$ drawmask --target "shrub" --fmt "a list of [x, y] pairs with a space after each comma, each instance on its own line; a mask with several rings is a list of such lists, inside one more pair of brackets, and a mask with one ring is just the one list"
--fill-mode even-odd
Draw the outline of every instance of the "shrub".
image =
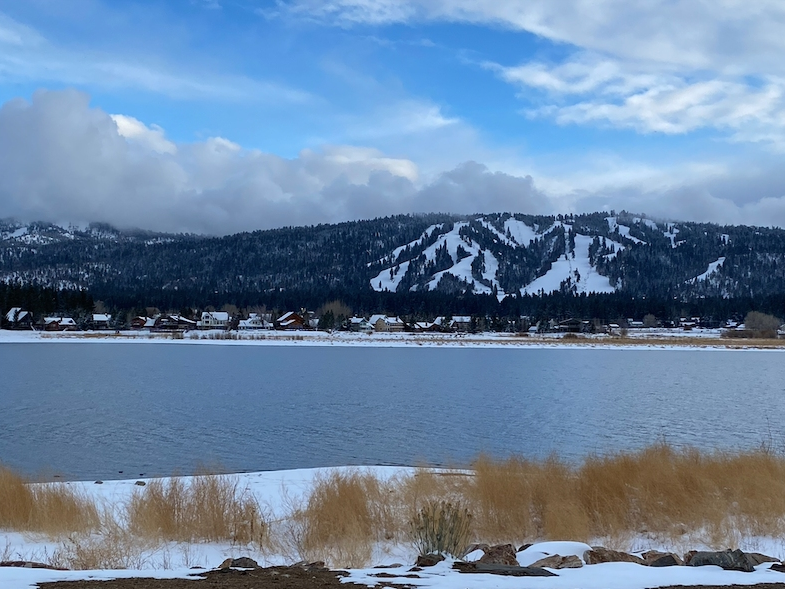
[[465, 555], [467, 551], [471, 530], [471, 522], [472, 518], [468, 510], [459, 503], [429, 501], [411, 521], [411, 531], [414, 544], [420, 555], [435, 553], [453, 556], [459, 558]]
[[772, 338], [776, 338], [781, 322], [777, 317], [759, 312], [755, 311], [751, 311], [746, 315], [744, 323], [747, 330], [754, 333], [755, 337]]

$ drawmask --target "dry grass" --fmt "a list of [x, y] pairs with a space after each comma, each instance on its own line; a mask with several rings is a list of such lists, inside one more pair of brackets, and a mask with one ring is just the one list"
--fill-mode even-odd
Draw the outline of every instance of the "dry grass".
[[736, 547], [741, 540], [758, 536], [781, 537], [785, 532], [785, 456], [765, 448], [744, 452], [702, 452], [659, 444], [640, 451], [589, 457], [576, 466], [552, 457], [543, 461], [479, 457], [468, 470], [435, 471], [425, 469], [383, 480], [365, 471], [334, 471], [316, 479], [308, 493], [274, 524], [265, 520], [256, 499], [231, 476], [202, 476], [150, 482], [115, 513], [99, 514], [92, 503], [76, 495], [64, 484], [28, 484], [8, 470], [0, 470], [0, 528], [69, 536], [53, 558], [71, 568], [134, 566], [164, 542], [229, 542], [287, 554], [296, 560], [323, 560], [336, 567], [368, 565], [379, 543], [408, 543], [418, 540], [411, 526], [429, 505], [459, 504], [471, 519], [472, 541], [521, 543], [553, 539], [597, 541], [621, 548], [634, 539], [648, 537], [675, 548], [704, 544], [718, 548]]
[[286, 536], [300, 557], [305, 560], [323, 560], [336, 566], [362, 566], [369, 561], [375, 543], [379, 541], [392, 541], [399, 538], [405, 525], [395, 485], [381, 480], [373, 475], [357, 471], [349, 472], [334, 471], [325, 476], [318, 477], [305, 504], [293, 507], [288, 518]]
[[258, 502], [248, 491], [240, 487], [236, 478], [223, 475], [201, 475], [189, 479], [177, 478], [150, 481], [142, 491], [134, 494], [128, 506], [128, 528], [135, 535], [146, 538], [184, 542], [201, 541], [228, 541], [239, 544], [264, 544], [267, 532], [267, 526]]
[[98, 529], [100, 522], [98, 510], [92, 501], [73, 491], [68, 485], [61, 483], [29, 484], [18, 475], [0, 466], [0, 528], [45, 534], [54, 536], [74, 532], [87, 532]]

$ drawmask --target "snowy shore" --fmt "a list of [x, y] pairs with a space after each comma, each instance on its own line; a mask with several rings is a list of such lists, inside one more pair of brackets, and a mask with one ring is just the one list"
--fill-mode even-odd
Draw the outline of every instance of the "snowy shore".
[[[771, 564], [762, 564], [750, 573], [723, 570], [715, 566], [692, 567], [680, 566], [657, 568], [628, 563], [607, 563], [554, 571], [557, 576], [544, 578], [516, 578], [485, 574], [471, 574], [471, 586], [480, 589], [519, 589], [523, 588], [570, 589], [579, 586], [585, 589], [640, 589], [671, 585], [744, 585], [785, 582], [785, 574], [770, 570]], [[40, 582], [91, 579], [106, 579], [136, 577], [183, 578], [199, 572], [192, 567], [214, 569], [226, 558], [249, 556], [264, 566], [291, 564], [297, 560], [296, 556], [271, 553], [229, 543], [169, 543], [144, 552], [133, 569], [62, 571], [28, 568], [0, 567], [0, 586], [4, 589], [27, 589]], [[234, 475], [240, 484], [256, 496], [270, 518], [282, 517], [291, 502], [306, 497], [316, 477], [331, 469], [304, 469]], [[405, 578], [409, 566], [386, 569], [386, 581], [430, 589], [459, 589], [467, 585], [467, 577], [450, 567], [453, 561], [449, 560], [418, 572], [419, 578]], [[46, 561], [64, 540], [56, 541], [31, 535], [0, 531], [0, 560], [25, 560]], [[97, 483], [93, 481], [64, 483], [108, 509], [115, 509], [140, 490], [136, 479]], [[553, 554], [582, 556], [587, 546], [581, 542], [540, 542], [517, 554], [520, 566], [528, 566], [544, 556]], [[376, 546], [370, 565], [412, 564], [417, 556], [412, 545]], [[785, 544], [778, 538], [753, 538], [738, 546], [744, 550], [762, 552], [777, 558], [785, 558]], [[379, 568], [351, 569], [346, 580], [371, 586], [378, 584]], [[410, 473], [411, 469], [400, 467], [362, 467], [380, 479]], [[631, 541], [635, 552], [669, 548], [642, 537]], [[475, 553], [465, 560], [471, 560], [479, 555]]]
[[561, 334], [523, 335], [504, 333], [461, 333], [443, 334], [327, 332], [317, 331], [288, 332], [284, 331], [235, 332], [215, 331], [193, 331], [174, 338], [170, 333], [152, 333], [146, 330], [117, 332], [105, 331], [44, 332], [0, 330], [0, 343], [154, 343], [204, 345], [305, 346], [346, 347], [433, 347], [456, 348], [524, 348], [657, 349], [760, 350], [785, 351], [785, 340], [753, 340], [721, 338], [721, 329], [699, 329], [687, 332], [666, 329], [637, 329], [625, 337], [587, 334]]

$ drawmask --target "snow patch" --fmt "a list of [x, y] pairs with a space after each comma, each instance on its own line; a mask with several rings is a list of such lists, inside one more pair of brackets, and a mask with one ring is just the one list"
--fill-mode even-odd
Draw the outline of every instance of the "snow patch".
[[718, 270], [723, 265], [726, 258], [724, 257], [720, 257], [715, 261], [710, 263], [707, 270], [703, 273], [691, 280], [691, 282], [703, 282]]

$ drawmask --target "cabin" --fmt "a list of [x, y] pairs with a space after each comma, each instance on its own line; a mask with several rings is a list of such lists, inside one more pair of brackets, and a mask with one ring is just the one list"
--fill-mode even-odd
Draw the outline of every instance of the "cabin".
[[210, 311], [204, 311], [201, 315], [201, 320], [197, 323], [197, 327], [201, 329], [218, 329], [227, 330], [230, 326], [230, 317], [228, 312]]
[[411, 326], [413, 332], [420, 333], [431, 333], [440, 332], [441, 328], [438, 324], [429, 322], [416, 322]]
[[373, 315], [369, 321], [370, 324], [376, 332], [404, 332], [406, 325], [399, 317], [391, 317], [384, 315]]
[[77, 325], [74, 319], [69, 317], [43, 317], [43, 327], [45, 331], [72, 331], [77, 330]]
[[110, 329], [110, 323], [112, 319], [112, 315], [108, 314], [104, 314], [94, 313], [91, 320], [90, 328], [96, 330], [103, 330]]
[[583, 327], [583, 323], [580, 319], [572, 318], [567, 319], [559, 322], [557, 327], [558, 331], [566, 333], [580, 333]]
[[21, 307], [12, 307], [5, 316], [5, 321], [9, 329], [33, 329], [33, 319], [31, 313], [22, 309]]
[[283, 330], [303, 330], [306, 326], [306, 320], [300, 315], [294, 312], [288, 312], [277, 319], [278, 329]]
[[170, 315], [163, 315], [156, 318], [150, 331], [161, 332], [182, 332], [196, 329], [197, 325], [197, 322], [176, 314]]
[[349, 331], [356, 332], [368, 332], [373, 331], [373, 327], [371, 325], [368, 320], [363, 317], [351, 317], [348, 321], [348, 325]]
[[251, 330], [272, 329], [273, 325], [261, 315], [257, 313], [250, 313], [248, 318], [239, 321], [238, 326], [238, 330]]
[[144, 316], [136, 316], [131, 321], [131, 329], [152, 329], [155, 325], [155, 318], [152, 318]]
[[471, 327], [471, 316], [454, 316], [450, 324], [451, 329], [455, 331], [462, 332], [466, 332], [470, 331]]

